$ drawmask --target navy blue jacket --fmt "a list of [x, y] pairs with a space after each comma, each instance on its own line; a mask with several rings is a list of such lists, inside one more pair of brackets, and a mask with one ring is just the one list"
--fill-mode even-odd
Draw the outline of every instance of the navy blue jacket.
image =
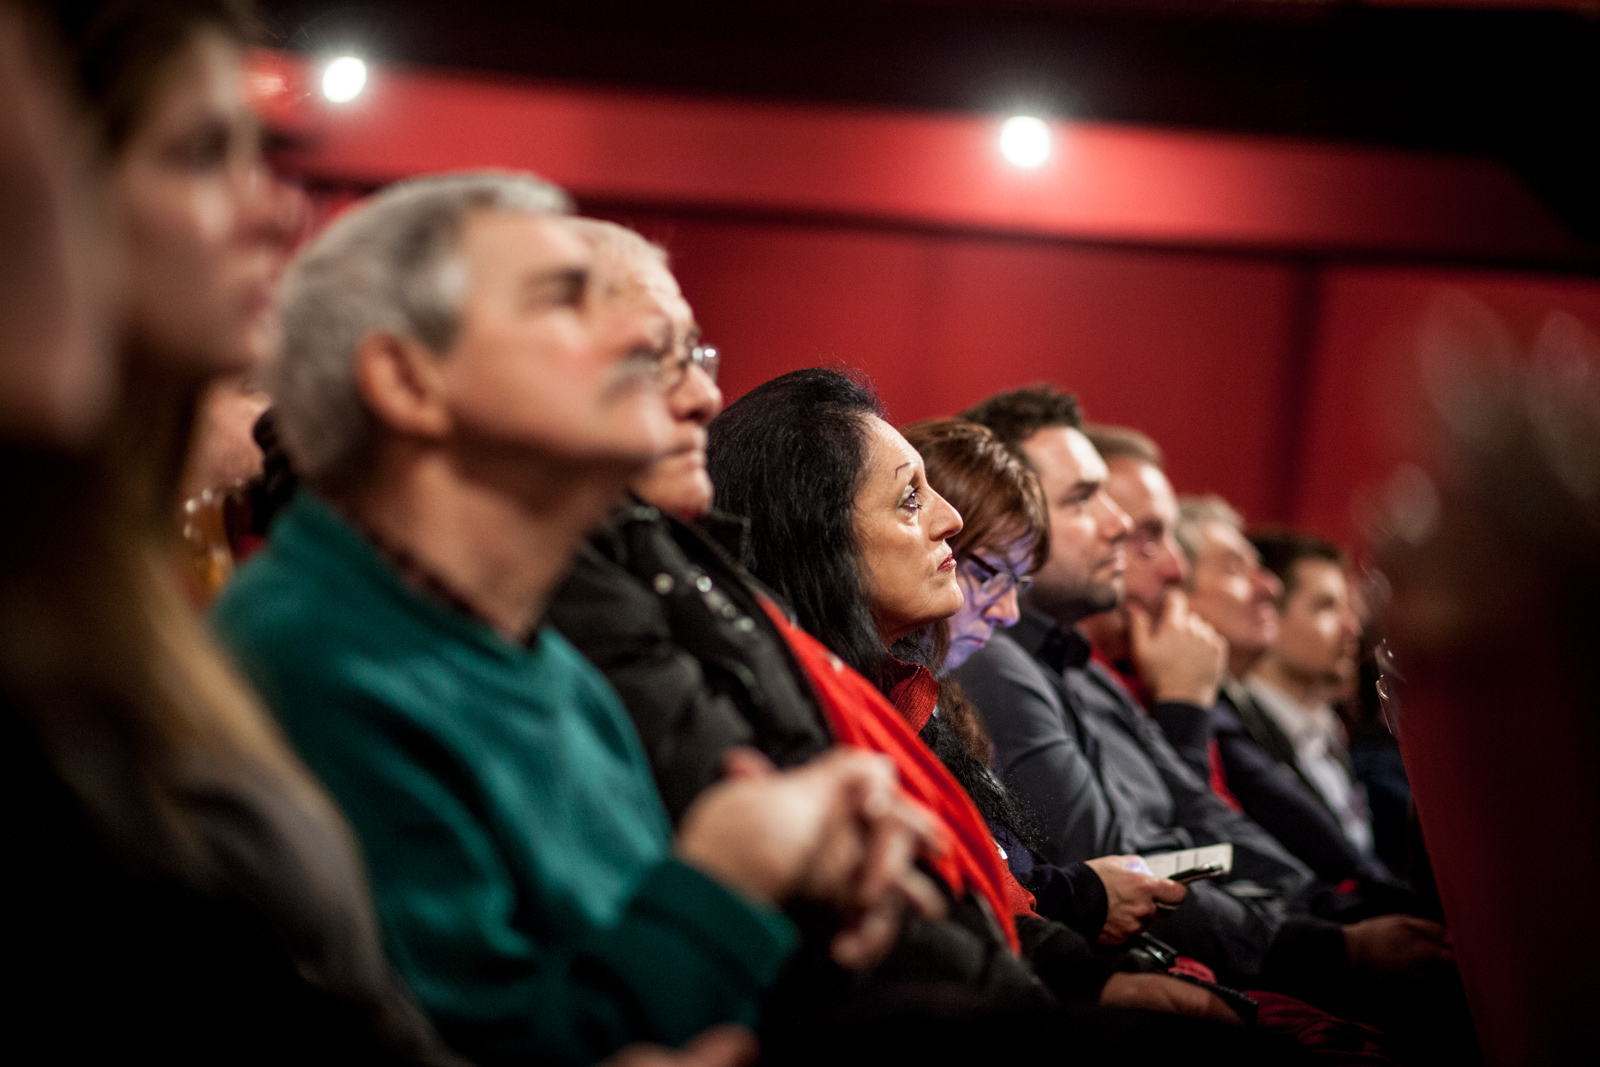
[[1238, 799], [1245, 813], [1326, 882], [1336, 884], [1349, 879], [1387, 881], [1390, 875], [1376, 859], [1363, 855], [1343, 833], [1334, 815], [1290, 767], [1271, 758], [1245, 729], [1234, 701], [1241, 698], [1226, 686], [1210, 709], [1184, 704], [1162, 704], [1151, 711], [1174, 749], [1195, 772], [1204, 778], [1209, 772], [1208, 750], [1210, 738], [1215, 737], [1230, 792]]

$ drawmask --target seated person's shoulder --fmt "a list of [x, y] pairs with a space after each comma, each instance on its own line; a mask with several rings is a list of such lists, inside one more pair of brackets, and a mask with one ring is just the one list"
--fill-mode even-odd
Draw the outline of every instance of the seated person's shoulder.
[[1019, 644], [1007, 634], [997, 632], [987, 644], [973, 653], [954, 673], [965, 688], [1006, 681], [1036, 685], [1048, 685], [1048, 680], [1043, 667]]
[[567, 638], [552, 625], [540, 627], [536, 643], [541, 663], [540, 673], [548, 680], [550, 689], [561, 688], [584, 699], [586, 703], [617, 704], [618, 699], [614, 690], [600, 670]]

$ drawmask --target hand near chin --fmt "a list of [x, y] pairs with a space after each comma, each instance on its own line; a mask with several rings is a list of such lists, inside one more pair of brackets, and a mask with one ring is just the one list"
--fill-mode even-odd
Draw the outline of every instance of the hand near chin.
[[901, 793], [892, 763], [882, 756], [841, 747], [795, 769], [779, 773], [758, 753], [744, 748], [730, 752], [725, 766], [729, 777], [700, 796], [685, 815], [676, 842], [680, 857], [728, 886], [771, 905], [802, 897], [831, 904], [843, 924], [831, 947], [836, 962], [848, 969], [862, 969], [880, 960], [894, 943], [907, 908], [932, 919], [943, 916], [943, 897], [914, 864], [920, 850], [943, 850], [942, 835], [926, 812]]
[[1175, 590], [1167, 595], [1160, 618], [1153, 620], [1139, 604], [1127, 604], [1130, 650], [1136, 667], [1158, 702], [1185, 702], [1208, 708], [1213, 703], [1226, 671], [1227, 647], [1225, 641], [1202, 619], [1190, 610], [1183, 592]]

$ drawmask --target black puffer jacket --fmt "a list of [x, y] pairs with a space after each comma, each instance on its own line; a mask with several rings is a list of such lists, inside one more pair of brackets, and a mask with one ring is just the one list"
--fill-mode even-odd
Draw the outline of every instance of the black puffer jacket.
[[742, 522], [713, 515], [695, 527], [675, 520], [652, 507], [636, 504], [622, 508], [584, 550], [550, 604], [549, 621], [604, 673], [623, 699], [642, 740], [668, 811], [675, 823], [698, 794], [721, 777], [721, 759], [730, 748], [743, 745], [759, 749], [779, 767], [795, 766], [830, 748], [834, 741], [800, 669], [757, 601], [759, 584], [732, 559], [744, 530]]

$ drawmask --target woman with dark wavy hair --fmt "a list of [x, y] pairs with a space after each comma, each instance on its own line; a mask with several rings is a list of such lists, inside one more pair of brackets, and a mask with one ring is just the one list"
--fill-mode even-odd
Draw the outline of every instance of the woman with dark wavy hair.
[[[906, 722], [949, 770], [966, 803], [976, 805], [990, 832], [1005, 841], [1012, 868], [1037, 877], [1046, 910], [1094, 939], [1115, 943], [1132, 936], [1155, 911], [1154, 900], [1177, 902], [1186, 894], [1181, 886], [1127, 868], [1130, 857], [1106, 857], [1070, 868], [1034, 868], [1029, 856], [1030, 821], [985, 764], [981, 731], [955, 686], [943, 687], [933, 674], [946, 650], [934, 627], [964, 610], [962, 563], [986, 579], [972, 560], [1034, 570], [1049, 534], [1034, 476], [1005, 450], [986, 446], [985, 431], [946, 419], [913, 428], [935, 457], [926, 470], [919, 451], [884, 420], [881, 405], [869, 386], [836, 370], [797, 370], [761, 385], [724, 411], [711, 425], [707, 461], [719, 509], [749, 518], [752, 570], [793, 609], [801, 628], [818, 637], [839, 659], [875, 682]], [[930, 484], [935, 471], [975, 517], [970, 535], [955, 507]], [[1033, 913], [1032, 901], [1017, 893], [1011, 898], [1019, 916]], [[1014, 619], [1016, 574], [1001, 597]], [[1003, 604], [980, 624], [990, 628], [1007, 615]]]

